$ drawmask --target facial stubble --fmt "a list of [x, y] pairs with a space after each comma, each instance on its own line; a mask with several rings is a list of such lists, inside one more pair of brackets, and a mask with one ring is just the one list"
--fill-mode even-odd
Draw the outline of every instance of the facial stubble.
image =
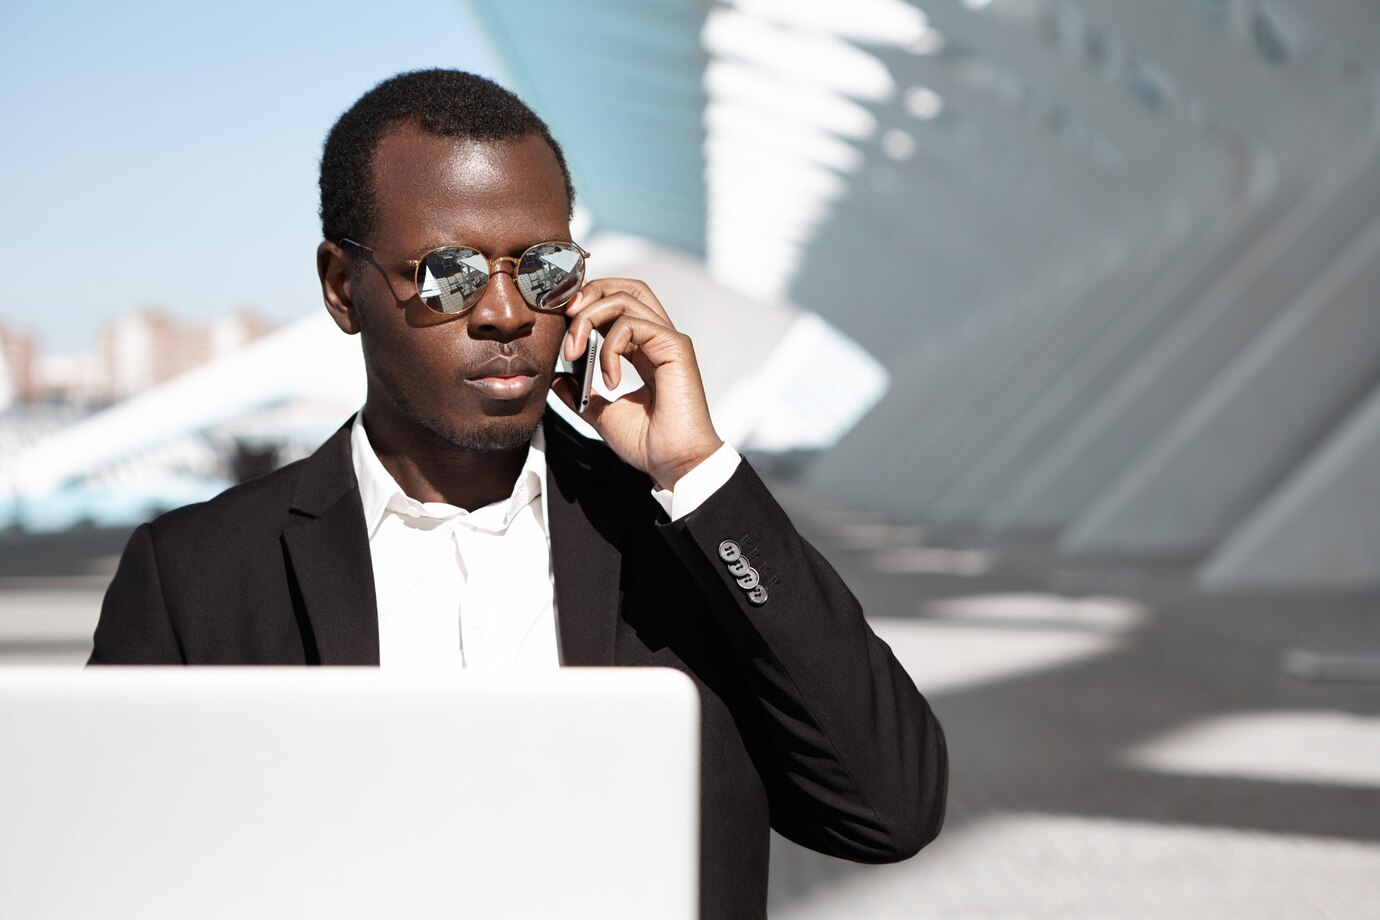
[[[443, 441], [461, 450], [479, 453], [510, 453], [529, 445], [541, 420], [540, 416], [533, 422], [526, 422], [515, 416], [497, 416], [485, 415], [474, 425], [459, 429], [446, 418], [420, 410], [407, 394], [405, 389], [388, 380], [381, 380], [402, 414]], [[537, 398], [535, 391], [530, 398]]]

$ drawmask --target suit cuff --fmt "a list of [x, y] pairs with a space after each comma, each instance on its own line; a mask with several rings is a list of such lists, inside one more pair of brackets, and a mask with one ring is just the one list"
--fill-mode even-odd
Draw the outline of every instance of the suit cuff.
[[652, 494], [672, 521], [679, 520], [694, 511], [723, 486], [732, 476], [741, 461], [741, 455], [725, 442], [719, 449], [679, 479], [673, 490], [654, 488]]

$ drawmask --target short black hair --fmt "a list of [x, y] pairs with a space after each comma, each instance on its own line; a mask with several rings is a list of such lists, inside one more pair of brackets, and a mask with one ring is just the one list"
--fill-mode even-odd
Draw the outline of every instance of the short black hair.
[[516, 95], [487, 78], [458, 70], [430, 69], [401, 73], [376, 85], [339, 117], [327, 136], [320, 165], [320, 214], [324, 239], [338, 243], [343, 237], [366, 243], [375, 218], [373, 159], [382, 139], [397, 126], [412, 125], [434, 135], [482, 141], [508, 139], [536, 132], [552, 149], [562, 172], [569, 206], [573, 213], [574, 191], [570, 173], [562, 150], [543, 121]]

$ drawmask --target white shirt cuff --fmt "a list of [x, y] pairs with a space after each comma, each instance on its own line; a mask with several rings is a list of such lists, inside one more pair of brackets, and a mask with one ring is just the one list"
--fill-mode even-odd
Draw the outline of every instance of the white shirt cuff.
[[652, 494], [673, 522], [694, 511], [724, 485], [736, 470], [741, 459], [740, 454], [725, 442], [719, 449], [679, 479], [673, 490], [654, 488]]

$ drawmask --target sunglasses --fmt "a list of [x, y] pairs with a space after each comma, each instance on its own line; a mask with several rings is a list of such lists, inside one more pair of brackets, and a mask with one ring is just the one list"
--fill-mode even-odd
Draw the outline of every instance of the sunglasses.
[[[427, 307], [438, 314], [454, 316], [467, 312], [479, 301], [493, 273], [503, 271], [495, 266], [509, 261], [514, 282], [524, 300], [533, 310], [556, 311], [564, 307], [579, 289], [584, 281], [585, 260], [591, 255], [573, 242], [550, 241], [532, 245], [518, 257], [488, 258], [483, 252], [468, 246], [447, 246], [434, 249], [415, 259], [399, 260], [411, 268], [418, 296]], [[339, 243], [378, 255], [379, 251], [343, 237]]]

